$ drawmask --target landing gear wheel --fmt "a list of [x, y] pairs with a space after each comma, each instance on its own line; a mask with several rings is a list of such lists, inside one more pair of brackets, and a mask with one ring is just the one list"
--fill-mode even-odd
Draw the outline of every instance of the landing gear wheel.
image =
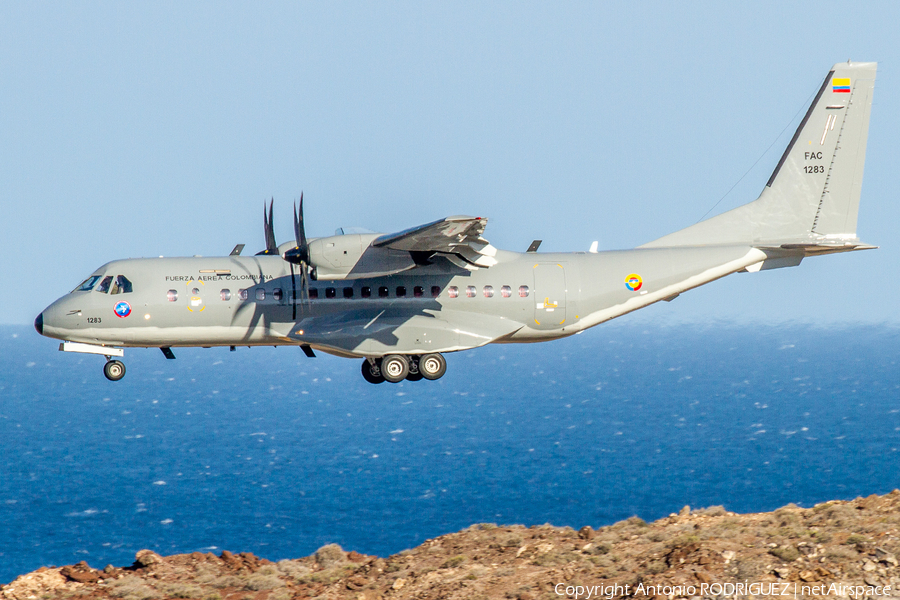
[[401, 381], [406, 378], [409, 373], [409, 363], [406, 357], [401, 355], [390, 355], [383, 357], [381, 363], [381, 373], [385, 380], [392, 383], [396, 383]]
[[383, 383], [385, 380], [381, 373], [380, 366], [376, 361], [373, 365], [368, 359], [364, 359], [362, 363], [362, 375], [366, 381], [372, 384], [378, 384]]
[[117, 360], [109, 360], [104, 366], [103, 371], [106, 378], [111, 381], [116, 381], [120, 380], [124, 377], [126, 370], [124, 364]]
[[436, 380], [442, 377], [446, 372], [447, 368], [446, 361], [441, 354], [436, 353], [423, 356], [419, 361], [419, 373], [425, 378], [431, 380]]

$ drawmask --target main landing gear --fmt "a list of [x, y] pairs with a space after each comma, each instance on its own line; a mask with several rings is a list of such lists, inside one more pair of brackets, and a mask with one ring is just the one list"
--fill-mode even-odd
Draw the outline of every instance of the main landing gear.
[[385, 381], [396, 383], [405, 379], [411, 381], [417, 381], [422, 379], [437, 380], [445, 374], [447, 369], [446, 360], [439, 352], [422, 356], [410, 356], [393, 354], [378, 358], [365, 358], [361, 367], [363, 378], [370, 383], [377, 384]]

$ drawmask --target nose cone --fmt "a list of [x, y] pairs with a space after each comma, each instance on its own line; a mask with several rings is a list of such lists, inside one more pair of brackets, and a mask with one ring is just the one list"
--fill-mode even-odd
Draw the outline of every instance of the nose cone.
[[44, 322], [43, 317], [43, 312], [37, 316], [34, 322], [34, 326], [36, 330], [39, 334], [43, 335], [43, 326]]

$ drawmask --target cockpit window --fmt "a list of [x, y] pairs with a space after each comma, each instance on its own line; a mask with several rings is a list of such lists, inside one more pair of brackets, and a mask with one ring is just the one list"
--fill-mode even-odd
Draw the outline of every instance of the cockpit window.
[[109, 293], [112, 294], [127, 293], [131, 293], [133, 288], [132, 283], [127, 278], [122, 275], [117, 275]]
[[107, 276], [103, 278], [103, 279], [95, 289], [93, 290], [102, 293], [106, 293], [108, 292], [114, 276]]
[[90, 291], [101, 277], [100, 275], [92, 275], [81, 283], [81, 284], [72, 291]]

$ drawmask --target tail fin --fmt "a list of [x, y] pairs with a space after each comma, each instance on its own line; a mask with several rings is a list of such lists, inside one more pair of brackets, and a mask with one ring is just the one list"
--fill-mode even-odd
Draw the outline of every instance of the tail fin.
[[836, 64], [826, 78], [762, 192], [757, 200], [646, 244], [641, 247], [661, 247], [694, 245], [747, 244], [757, 246], [815, 246], [821, 248], [859, 246], [856, 229], [872, 97], [877, 63], [847, 63]]

